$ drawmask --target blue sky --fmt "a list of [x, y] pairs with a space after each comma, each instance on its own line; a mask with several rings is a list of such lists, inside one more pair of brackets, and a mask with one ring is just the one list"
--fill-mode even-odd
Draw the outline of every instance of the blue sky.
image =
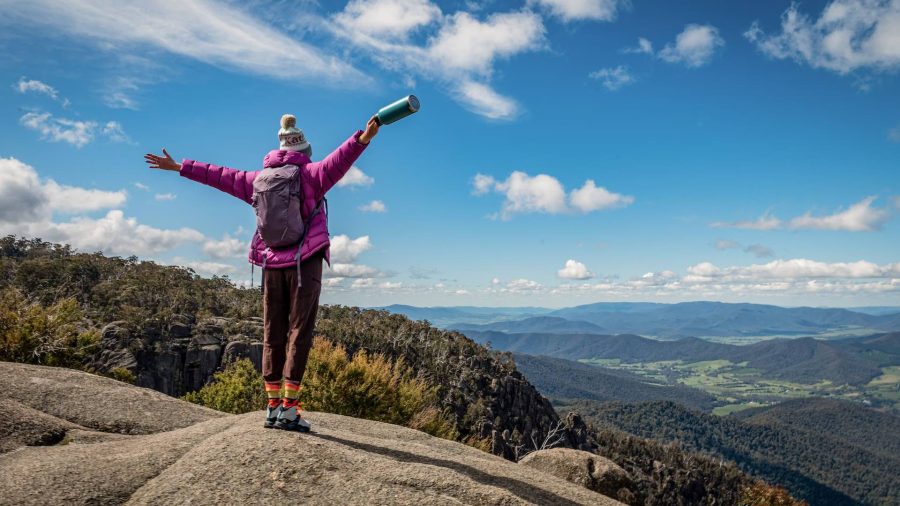
[[145, 169], [141, 155], [165, 147], [174, 155], [255, 171], [267, 151], [277, 147], [278, 120], [283, 113], [295, 113], [318, 159], [335, 148], [381, 106], [411, 92], [423, 102], [420, 113], [383, 129], [343, 183], [329, 194], [335, 268], [326, 272], [323, 302], [363, 305], [569, 305], [608, 300], [723, 300], [823, 306], [900, 304], [900, 79], [900, 1], [690, 2], [593, 0], [272, 2], [228, 3], [147, 1], [131, 6], [112, 1], [0, 1], [0, 231], [70, 243], [80, 249], [190, 266], [203, 275], [226, 274], [241, 284], [250, 280], [246, 252], [255, 220], [250, 208], [240, 201], [172, 174]]

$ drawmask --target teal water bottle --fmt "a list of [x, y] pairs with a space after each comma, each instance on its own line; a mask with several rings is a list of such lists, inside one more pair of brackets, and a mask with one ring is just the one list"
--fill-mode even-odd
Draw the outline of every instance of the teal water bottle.
[[415, 95], [409, 95], [381, 108], [376, 114], [376, 120], [379, 125], [383, 125], [390, 124], [408, 116], [418, 111], [420, 107], [419, 101]]

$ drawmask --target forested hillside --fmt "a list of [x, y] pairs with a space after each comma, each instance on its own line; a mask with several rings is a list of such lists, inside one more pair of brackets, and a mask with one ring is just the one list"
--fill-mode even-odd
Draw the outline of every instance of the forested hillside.
[[[688, 409], [671, 402], [619, 403], [582, 402], [566, 405], [566, 409], [577, 409], [598, 426], [615, 428], [639, 436], [666, 442], [678, 442], [686, 449], [723, 457], [736, 462], [747, 471], [785, 486], [794, 494], [808, 500], [813, 504], [900, 504], [900, 480], [896, 472], [900, 463], [900, 454], [894, 450], [900, 442], [900, 418], [869, 410], [861, 416], [855, 411], [867, 409], [846, 402], [818, 401], [789, 402], [754, 415], [745, 423], [733, 417], [720, 417]], [[848, 428], [857, 419], [867, 420], [857, 431]]]
[[670, 400], [687, 406], [706, 411], [711, 410], [715, 404], [716, 398], [700, 390], [678, 385], [673, 386], [647, 383], [646, 379], [634, 374], [552, 357], [513, 354], [518, 369], [543, 394], [551, 398], [555, 402], [574, 399], [586, 399], [598, 401], [612, 401], [635, 402], [655, 400]]

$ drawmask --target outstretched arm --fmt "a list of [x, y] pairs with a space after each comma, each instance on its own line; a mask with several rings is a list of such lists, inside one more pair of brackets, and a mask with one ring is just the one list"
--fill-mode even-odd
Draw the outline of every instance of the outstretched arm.
[[163, 149], [163, 156], [152, 154], [145, 154], [145, 160], [151, 168], [174, 171], [179, 171], [180, 175], [187, 178], [213, 187], [241, 199], [248, 203], [252, 203], [253, 182], [258, 172], [242, 171], [226, 167], [203, 163], [187, 159], [179, 164]]
[[318, 162], [312, 162], [306, 166], [310, 177], [316, 189], [316, 200], [320, 199], [342, 178], [365, 149], [371, 140], [378, 132], [379, 126], [374, 116], [368, 121], [365, 131], [357, 131], [333, 152], [324, 159]]

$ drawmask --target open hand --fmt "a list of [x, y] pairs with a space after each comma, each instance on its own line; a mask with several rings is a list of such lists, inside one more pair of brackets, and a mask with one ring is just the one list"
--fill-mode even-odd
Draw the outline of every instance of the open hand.
[[149, 166], [151, 168], [155, 168], [164, 170], [179, 171], [181, 168], [181, 164], [176, 162], [163, 147], [162, 153], [163, 151], [164, 156], [160, 156], [153, 154], [144, 154], [145, 161]]
[[363, 144], [368, 144], [375, 135], [377, 135], [379, 129], [379, 125], [376, 120], [376, 116], [374, 114], [368, 122], [365, 130], [359, 137], [359, 141]]

